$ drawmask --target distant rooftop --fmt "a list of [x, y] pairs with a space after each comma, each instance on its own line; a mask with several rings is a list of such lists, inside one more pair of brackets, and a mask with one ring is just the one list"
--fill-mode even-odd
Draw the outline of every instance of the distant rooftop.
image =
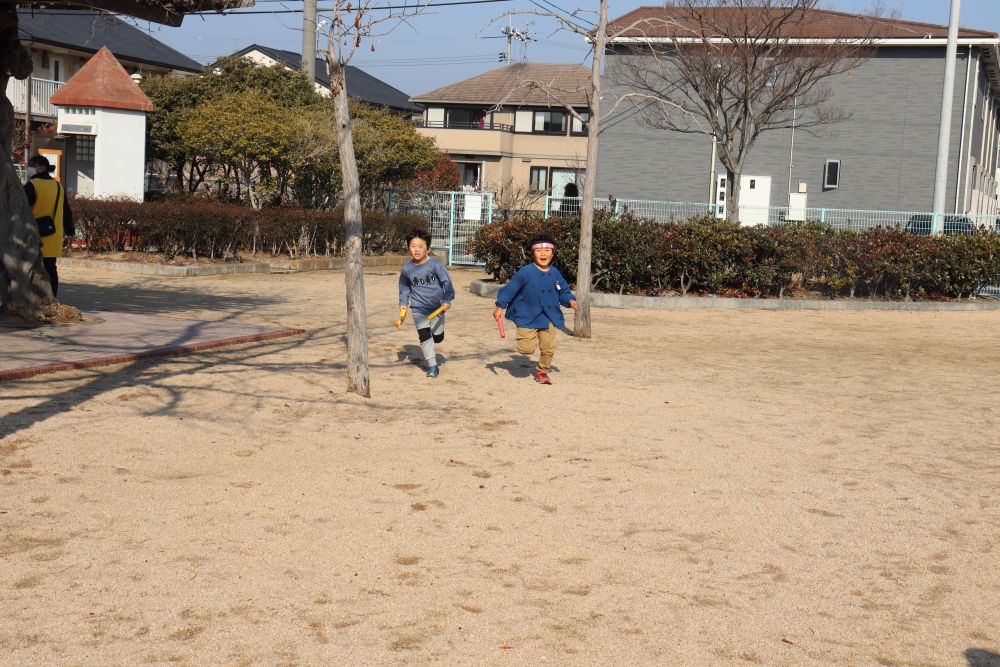
[[586, 92], [589, 88], [591, 79], [590, 71], [579, 65], [571, 64], [542, 64], [516, 63], [412, 97], [413, 102], [423, 103], [446, 102], [476, 104], [495, 104], [499, 103], [550, 106], [559, 106], [561, 102], [555, 102], [553, 98], [535, 87], [523, 85], [530, 81], [545, 84], [558, 91], [557, 95], [561, 101], [574, 106], [585, 106], [587, 102]]
[[[609, 23], [609, 33], [628, 28], [621, 37], [678, 38], [725, 37], [739, 34], [740, 26], [762, 24], [779, 14], [790, 10], [786, 7], [763, 8], [719, 7], [683, 8], [679, 7], [645, 6], [636, 9]], [[947, 38], [948, 26], [820, 9], [808, 9], [796, 12], [792, 19], [785, 22], [783, 38], [791, 39], [910, 39]], [[996, 39], [998, 33], [982, 30], [960, 28], [959, 39]], [[711, 29], [720, 34], [702, 34], [707, 29]]]
[[[410, 102], [408, 95], [400, 90], [354, 66], [348, 65], [346, 69], [347, 93], [350, 98], [373, 105], [382, 106], [404, 111], [420, 111], [419, 107]], [[282, 63], [290, 69], [298, 71], [301, 65], [301, 54], [284, 50], [253, 44], [236, 52], [233, 56], [244, 56], [253, 51], [258, 51]], [[328, 88], [330, 83], [326, 68], [326, 61], [322, 58], [316, 58], [316, 83]]]
[[117, 58], [175, 70], [190, 72], [201, 72], [203, 68], [198, 62], [180, 53], [134, 26], [108, 13], [95, 11], [62, 9], [50, 11], [39, 9], [18, 9], [20, 40], [92, 53], [96, 53], [101, 47], [107, 47]]

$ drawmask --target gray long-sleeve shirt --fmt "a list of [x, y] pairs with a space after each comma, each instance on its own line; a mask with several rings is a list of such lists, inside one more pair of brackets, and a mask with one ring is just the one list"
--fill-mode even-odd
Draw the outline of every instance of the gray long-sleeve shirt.
[[399, 279], [399, 305], [404, 306], [409, 305], [412, 310], [425, 315], [431, 313], [444, 303], [451, 303], [455, 296], [455, 292], [448, 271], [440, 261], [433, 257], [429, 257], [423, 264], [416, 264], [411, 260], [404, 265], [401, 271]]

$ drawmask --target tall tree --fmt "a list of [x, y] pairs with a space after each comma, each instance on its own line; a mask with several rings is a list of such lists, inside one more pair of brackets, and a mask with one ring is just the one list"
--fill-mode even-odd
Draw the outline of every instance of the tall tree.
[[188, 114], [178, 130], [181, 141], [195, 155], [204, 156], [214, 163], [230, 166], [236, 173], [252, 207], [258, 209], [273, 202], [278, 188], [273, 184], [273, 177], [288, 174], [291, 143], [293, 132], [293, 110], [282, 106], [252, 89], [243, 92], [231, 93], [207, 101]]
[[154, 103], [156, 109], [148, 118], [148, 156], [166, 161], [177, 171], [179, 179], [185, 181], [188, 192], [195, 192], [213, 166], [208, 154], [199, 153], [182, 139], [181, 129], [196, 113], [200, 106], [227, 95], [252, 93], [275, 105], [296, 109], [320, 105], [323, 99], [304, 75], [279, 65], [265, 66], [242, 57], [223, 57], [197, 77], [147, 77], [141, 84], [144, 91]]
[[[367, 398], [371, 396], [368, 360], [368, 348], [362, 256], [361, 188], [352, 130], [352, 122], [347, 90], [347, 65], [366, 40], [373, 40], [385, 35], [423, 10], [426, 4], [416, 4], [400, 9], [379, 9], [379, 3], [369, 0], [360, 0], [356, 5], [350, 0], [335, 0], [332, 9], [332, 20], [326, 34], [327, 42], [325, 57], [336, 118], [339, 158], [342, 175], [346, 240], [345, 275], [347, 315], [347, 368], [348, 390]], [[374, 40], [369, 49], [375, 51]]]
[[873, 10], [869, 20], [846, 20], [819, 10], [820, 0], [671, 0], [661, 9], [645, 12], [645, 19], [619, 34], [624, 38], [611, 43], [619, 65], [607, 74], [610, 81], [627, 89], [640, 118], [649, 127], [683, 133], [707, 135], [717, 141], [719, 159], [727, 173], [727, 218], [739, 220], [740, 180], [745, 162], [758, 137], [767, 132], [793, 128], [816, 134], [828, 126], [851, 118], [850, 110], [832, 104], [834, 92], [826, 80], [859, 67], [869, 57], [880, 22], [879, 10]]
[[[11, 161], [11, 153], [14, 124], [14, 110], [5, 93], [0, 99], [0, 313], [13, 314], [31, 322], [46, 317], [57, 303], [51, 291], [40, 256], [40, 236], [28, 202]], [[32, 71], [31, 54], [19, 42], [16, 8], [13, 3], [4, 3], [0, 8], [0, 89], [5, 91], [10, 78], [26, 79]]]

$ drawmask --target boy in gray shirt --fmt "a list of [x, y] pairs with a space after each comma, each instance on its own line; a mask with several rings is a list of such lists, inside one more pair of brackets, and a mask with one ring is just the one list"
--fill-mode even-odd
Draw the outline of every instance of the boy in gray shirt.
[[[445, 311], [449, 309], [455, 293], [448, 271], [438, 259], [429, 256], [431, 237], [426, 231], [413, 230], [406, 237], [408, 251], [412, 259], [402, 267], [399, 279], [399, 302], [402, 321], [407, 305], [413, 312], [413, 318], [424, 358], [428, 366], [427, 377], [436, 378], [439, 373], [435, 348], [435, 343], [441, 343], [444, 338]], [[439, 308], [443, 311], [432, 319], [427, 316], [434, 314]]]

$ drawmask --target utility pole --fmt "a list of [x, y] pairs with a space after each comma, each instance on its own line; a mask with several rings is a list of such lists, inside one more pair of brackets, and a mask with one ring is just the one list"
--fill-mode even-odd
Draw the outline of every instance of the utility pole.
[[506, 51], [498, 55], [500, 60], [509, 64], [513, 62], [513, 57], [512, 44], [514, 40], [518, 40], [524, 43], [533, 40], [532, 34], [527, 30], [518, 29], [513, 27], [510, 16], [508, 16], [509, 20], [509, 25], [501, 28], [502, 34], [506, 37], [507, 43]]
[[931, 233], [940, 235], [944, 230], [943, 218], [945, 203], [945, 192], [947, 177], [955, 78], [955, 69], [957, 61], [957, 43], [961, 0], [951, 0], [951, 10], [947, 42], [944, 87], [942, 99], [936, 170], [933, 197], [933, 212]]
[[304, 0], [303, 21], [303, 29], [301, 65], [301, 71], [307, 75], [314, 84], [316, 79], [316, 62], [317, 0]]

